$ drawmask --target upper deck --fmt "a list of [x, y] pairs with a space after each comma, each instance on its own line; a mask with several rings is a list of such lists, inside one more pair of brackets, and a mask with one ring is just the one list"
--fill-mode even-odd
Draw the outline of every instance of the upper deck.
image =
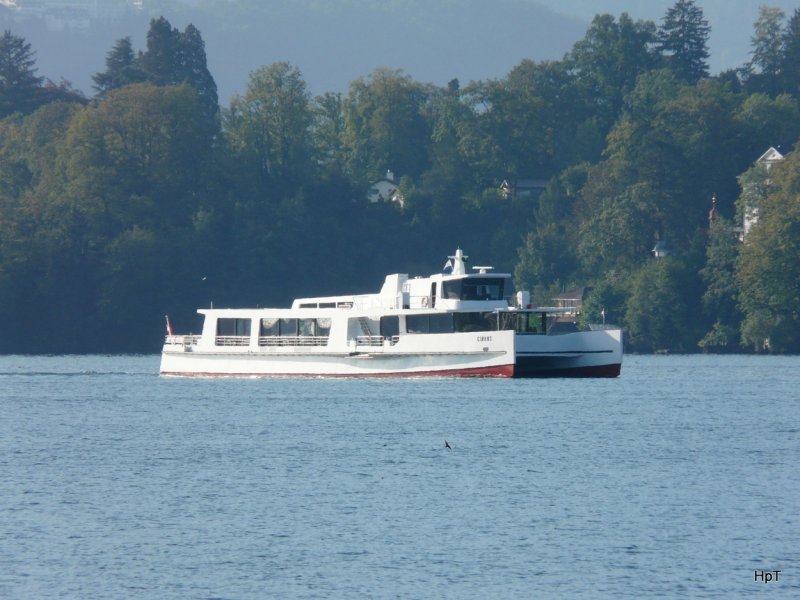
[[386, 277], [380, 292], [371, 294], [300, 298], [293, 301], [292, 309], [311, 308], [351, 308], [364, 311], [387, 311], [407, 309], [418, 309], [450, 311], [463, 310], [488, 310], [503, 309], [514, 305], [514, 290], [511, 275], [507, 273], [494, 273], [492, 267], [482, 266], [473, 267], [477, 272], [467, 273], [465, 264], [466, 258], [459, 248], [448, 262], [449, 268], [443, 273], [409, 279], [408, 274], [393, 274]]

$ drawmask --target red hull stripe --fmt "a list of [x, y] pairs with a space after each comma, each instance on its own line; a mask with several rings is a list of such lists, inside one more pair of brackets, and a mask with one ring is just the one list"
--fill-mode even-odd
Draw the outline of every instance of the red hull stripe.
[[298, 378], [307, 377], [333, 378], [396, 377], [440, 377], [444, 376], [475, 377], [499, 377], [510, 378], [514, 376], [514, 365], [503, 365], [494, 367], [484, 367], [468, 369], [453, 369], [433, 371], [407, 372], [381, 373], [337, 374], [323, 374], [305, 373], [301, 374], [279, 373], [272, 374], [252, 373], [217, 373], [195, 372], [160, 372], [164, 376], [195, 377], [265, 378], [280, 377], [294, 377]]

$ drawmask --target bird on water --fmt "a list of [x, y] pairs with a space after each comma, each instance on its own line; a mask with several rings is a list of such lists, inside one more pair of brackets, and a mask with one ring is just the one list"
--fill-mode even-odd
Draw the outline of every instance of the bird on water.
[[450, 451], [451, 447], [448, 442], [449, 441], [445, 440], [445, 445], [444, 443], [445, 448], [449, 449]]

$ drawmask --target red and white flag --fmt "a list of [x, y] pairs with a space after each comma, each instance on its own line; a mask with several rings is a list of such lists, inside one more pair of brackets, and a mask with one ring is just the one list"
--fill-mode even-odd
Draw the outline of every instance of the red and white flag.
[[173, 335], [173, 331], [170, 323], [168, 315], [165, 315], [166, 327], [166, 329], [167, 335], [171, 336]]

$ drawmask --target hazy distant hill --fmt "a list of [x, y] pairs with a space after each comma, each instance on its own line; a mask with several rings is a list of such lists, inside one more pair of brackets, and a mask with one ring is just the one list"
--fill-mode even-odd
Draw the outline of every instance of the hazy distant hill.
[[[560, 58], [585, 31], [586, 23], [524, 0], [480, 0], [462, 3], [449, 0], [411, 0], [388, 2], [274, 0], [225, 2], [208, 0], [190, 6], [176, 2], [146, 2], [145, 11], [165, 14], [176, 27], [182, 28], [191, 21], [200, 29], [206, 41], [210, 69], [218, 84], [222, 103], [244, 89], [249, 72], [265, 64], [286, 59], [301, 68], [313, 92], [346, 91], [350, 81], [380, 66], [402, 68], [419, 80], [443, 84], [455, 77], [464, 82], [475, 79], [500, 77], [526, 56], [538, 60]], [[81, 89], [91, 93], [91, 75], [103, 68], [105, 56], [116, 38], [131, 34], [135, 48], [144, 47], [148, 14], [142, 13], [111, 24], [106, 23], [84, 30], [52, 32], [41, 23], [1, 23], [1, 27], [9, 27], [25, 36], [37, 50], [40, 73], [55, 80], [63, 76]]]
[[[12, 13], [0, 5], [0, 25], [28, 38], [37, 52], [40, 74], [55, 80], [64, 78], [91, 95], [91, 75], [103, 69], [105, 56], [116, 39], [130, 34], [136, 49], [144, 46], [149, 16], [163, 13], [180, 30], [192, 21], [201, 31], [206, 41], [210, 69], [218, 84], [221, 103], [226, 104], [232, 94], [243, 92], [249, 72], [260, 66], [284, 59], [300, 67], [314, 94], [326, 91], [345, 91], [352, 80], [382, 66], [402, 68], [418, 80], [443, 84], [455, 77], [463, 81], [501, 77], [523, 59], [560, 59], [583, 34], [595, 13], [629, 14], [659, 22], [672, 0], [147, 0], [142, 11], [129, 10], [114, 21], [96, 21], [87, 26], [57, 31], [43, 19], [13, 20]], [[798, 3], [794, 0], [700, 0], [712, 28], [711, 72], [742, 65], [748, 59], [750, 39], [759, 4], [782, 6], [789, 14]]]

